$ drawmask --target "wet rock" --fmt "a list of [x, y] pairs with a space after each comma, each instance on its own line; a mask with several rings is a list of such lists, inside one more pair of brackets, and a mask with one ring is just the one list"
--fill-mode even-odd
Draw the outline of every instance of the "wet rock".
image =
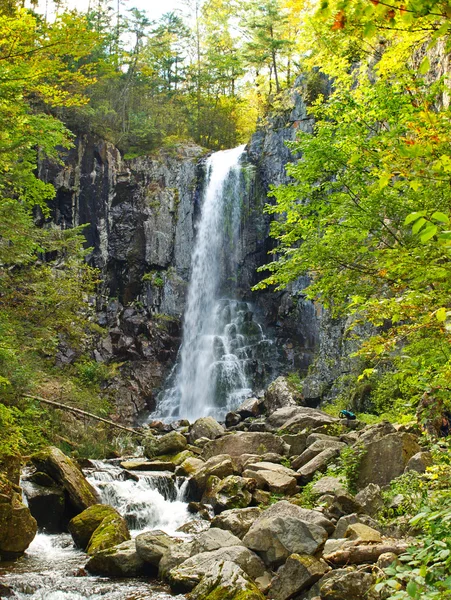
[[212, 477], [208, 482], [207, 488], [202, 499], [203, 503], [212, 505], [217, 514], [225, 510], [248, 507], [252, 500], [252, 492], [255, 488], [255, 482], [236, 475], [231, 475], [221, 480]]
[[264, 401], [264, 407], [269, 415], [278, 409], [298, 405], [303, 401], [301, 395], [287, 379], [285, 376], [280, 376], [270, 384], [265, 392]]
[[296, 493], [297, 485], [296, 474], [293, 470], [277, 464], [266, 462], [258, 462], [253, 464], [248, 465], [243, 472], [243, 477], [248, 478], [254, 478], [260, 487], [274, 493], [284, 493], [288, 495], [292, 495]]
[[366, 441], [365, 446], [365, 452], [360, 461], [358, 471], [357, 488], [362, 489], [372, 482], [382, 487], [389, 484], [392, 480], [399, 476], [403, 473], [408, 462], [413, 456], [421, 450], [416, 437], [408, 433], [394, 433], [382, 437], [373, 441]]
[[433, 466], [433, 459], [431, 453], [427, 451], [422, 451], [417, 453], [409, 459], [405, 468], [405, 472], [411, 471], [415, 471], [419, 473], [425, 473], [428, 467]]
[[240, 546], [231, 546], [208, 552], [204, 552], [191, 557], [181, 564], [170, 571], [169, 576], [169, 581], [172, 591], [179, 593], [184, 593], [193, 589], [207, 573], [212, 566], [222, 561], [230, 561], [239, 566], [247, 575], [253, 579], [263, 576], [265, 572], [265, 566], [259, 557], [241, 544]]
[[67, 494], [73, 509], [78, 513], [95, 504], [98, 503], [98, 496], [96, 491], [86, 479], [74, 461], [73, 461], [65, 455], [57, 447], [50, 447], [30, 457], [32, 462], [38, 471], [42, 471], [46, 473], [59, 484], [63, 487]]
[[217, 422], [213, 417], [203, 417], [196, 420], [191, 427], [189, 437], [191, 443], [195, 443], [198, 439], [203, 438], [208, 438], [210, 441], [224, 434], [225, 432], [224, 427]]
[[136, 549], [139, 557], [145, 562], [150, 564], [155, 567], [159, 566], [161, 559], [168, 549], [178, 542], [162, 531], [154, 530], [139, 534], [135, 539]]
[[217, 527], [229, 531], [236, 536], [241, 539], [245, 536], [251, 526], [262, 513], [261, 509], [257, 507], [250, 507], [250, 508], [226, 510], [212, 520], [212, 527]]
[[239, 456], [243, 454], [253, 454], [262, 455], [266, 453], [271, 452], [284, 455], [288, 449], [281, 438], [270, 433], [246, 432], [237, 432], [212, 441], [205, 445], [203, 452], [204, 458], [208, 459], [219, 454], [227, 454], [233, 457]]
[[267, 565], [276, 566], [282, 564], [290, 554], [314, 554], [324, 543], [328, 536], [326, 530], [319, 523], [328, 523], [334, 528], [332, 524], [325, 519], [321, 513], [301, 508], [282, 500], [266, 510], [253, 524], [243, 539], [245, 545], [259, 554]]
[[129, 540], [111, 548], [98, 552], [90, 558], [85, 567], [91, 574], [112, 577], [136, 577], [146, 573], [146, 565], [137, 552], [134, 540]]
[[26, 550], [34, 538], [37, 530], [37, 525], [36, 521], [31, 514], [29, 508], [22, 503], [20, 489], [14, 484], [7, 480], [5, 476], [0, 475], [0, 560], [8, 560], [17, 558]]
[[232, 562], [227, 560], [212, 564], [205, 573], [201, 581], [191, 592], [189, 596], [190, 600], [217, 600], [219, 597], [222, 600], [264, 600], [264, 596], [251, 579], [239, 566]]
[[116, 515], [111, 514], [106, 516], [95, 530], [90, 539], [86, 551], [88, 555], [92, 556], [101, 551], [115, 547], [123, 542], [130, 540], [130, 534], [124, 518], [117, 513]]
[[64, 531], [65, 519], [65, 499], [63, 489], [54, 484], [50, 487], [45, 487], [29, 481], [22, 481], [22, 489], [27, 501], [28, 507], [32, 515], [37, 521], [38, 528], [43, 529], [50, 533], [58, 533]]
[[309, 555], [292, 554], [288, 557], [286, 562], [279, 570], [276, 576], [272, 581], [268, 597], [275, 600], [289, 600], [303, 591], [309, 588], [325, 574], [329, 569], [325, 563]]
[[329, 448], [324, 450], [317, 455], [306, 464], [297, 471], [300, 476], [302, 484], [304, 484], [309, 482], [317, 472], [323, 472], [326, 470], [327, 466], [338, 454], [340, 450], [333, 448]]
[[357, 502], [361, 505], [363, 513], [370, 515], [372, 517], [376, 515], [382, 508], [384, 504], [382, 496], [380, 486], [371, 483], [358, 493], [355, 498]]
[[75, 545], [84, 550], [88, 545], [92, 535], [106, 517], [114, 518], [120, 516], [116, 509], [108, 505], [97, 504], [88, 508], [71, 520], [68, 525], [69, 532], [70, 532], [74, 541]]
[[158, 460], [152, 461], [144, 459], [129, 459], [120, 463], [120, 466], [124, 469], [130, 470], [145, 471], [174, 471], [175, 467], [174, 463], [169, 461], [160, 461]]
[[193, 554], [198, 554], [204, 552], [208, 552], [222, 548], [232, 546], [238, 546], [243, 545], [240, 539], [228, 531], [215, 527], [211, 527], [211, 528], [197, 536], [193, 541]]

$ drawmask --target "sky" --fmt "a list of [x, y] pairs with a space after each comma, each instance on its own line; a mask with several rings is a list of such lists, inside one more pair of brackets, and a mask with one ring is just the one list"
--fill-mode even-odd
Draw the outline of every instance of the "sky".
[[[163, 14], [172, 11], [181, 5], [180, 0], [122, 0], [122, 10], [124, 11], [128, 8], [134, 7], [141, 10], [145, 10], [150, 20], [158, 19]], [[90, 0], [65, 0], [65, 5], [70, 9], [76, 8], [81, 11], [86, 10]], [[52, 10], [53, 4], [53, 0], [39, 0], [39, 10], [44, 13], [47, 4], [49, 12]], [[116, 7], [116, 0], [112, 0], [111, 5]], [[91, 0], [91, 6], [95, 6], [96, 0]]]

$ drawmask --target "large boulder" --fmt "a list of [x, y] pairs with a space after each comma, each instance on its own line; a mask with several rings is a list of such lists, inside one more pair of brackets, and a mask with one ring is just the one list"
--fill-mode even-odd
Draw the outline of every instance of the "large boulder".
[[375, 582], [375, 578], [372, 574], [362, 571], [358, 571], [351, 567], [344, 569], [339, 569], [332, 571], [324, 576], [324, 577], [319, 583], [320, 596], [321, 600], [361, 600], [365, 597], [365, 600], [377, 600], [381, 598], [372, 588]]
[[255, 488], [255, 481], [235, 475], [231, 475], [221, 480], [215, 477], [210, 478], [206, 489], [202, 499], [203, 503], [212, 505], [217, 514], [225, 510], [248, 507], [252, 501], [252, 492]]
[[96, 504], [85, 510], [70, 521], [68, 525], [68, 528], [73, 538], [75, 545], [84, 550], [87, 548], [92, 535], [106, 517], [114, 518], [115, 517], [120, 516], [116, 509], [108, 505]]
[[130, 540], [130, 534], [125, 520], [120, 514], [106, 516], [95, 530], [90, 538], [89, 543], [86, 549], [87, 554], [91, 556], [101, 551], [117, 546], [123, 542]]
[[166, 434], [159, 438], [157, 445], [156, 452], [158, 456], [164, 455], [168, 455], [177, 453], [181, 452], [186, 449], [187, 441], [184, 435], [176, 431], [171, 432]]
[[42, 486], [30, 481], [22, 481], [22, 487], [23, 493], [26, 499], [28, 507], [32, 515], [36, 520], [39, 528], [44, 530], [49, 533], [58, 533], [63, 531], [65, 526], [65, 497], [63, 489], [57, 485], [53, 485], [49, 487]]
[[258, 417], [261, 411], [262, 402], [257, 398], [253, 397], [245, 400], [235, 411], [240, 417], [244, 419], [248, 417]]
[[170, 545], [162, 556], [159, 563], [158, 573], [158, 577], [163, 580], [168, 580], [171, 570], [183, 563], [193, 554], [193, 542], [183, 542], [185, 543]]
[[86, 565], [86, 569], [92, 574], [110, 577], [136, 577], [146, 573], [146, 566], [144, 562], [137, 553], [134, 540], [130, 540], [122, 543], [117, 546], [98, 552], [92, 556]]
[[309, 588], [325, 574], [328, 570], [327, 564], [309, 555], [292, 554], [288, 558], [286, 562], [278, 571], [276, 576], [272, 581], [268, 597], [275, 600], [288, 600], [296, 596], [301, 592]]
[[266, 421], [267, 429], [273, 431], [280, 429], [285, 433], [293, 434], [298, 433], [306, 429], [314, 429], [326, 425], [333, 425], [339, 423], [339, 419], [331, 416], [319, 410], [307, 407], [295, 407], [289, 406], [277, 410], [272, 413]]
[[314, 441], [310, 446], [309, 445], [306, 449], [298, 458], [293, 461], [293, 469], [299, 469], [305, 465], [313, 459], [319, 454], [325, 450], [330, 449], [334, 449], [338, 451], [342, 450], [347, 445], [334, 438], [326, 440], [322, 439]]
[[290, 495], [296, 494], [297, 485], [296, 474], [293, 470], [278, 464], [267, 462], [256, 462], [247, 466], [243, 473], [243, 477], [248, 478], [254, 478], [260, 487], [274, 493], [280, 493]]
[[222, 561], [230, 561], [236, 564], [253, 579], [256, 579], [263, 576], [265, 572], [265, 566], [258, 556], [242, 545], [238, 546], [231, 546], [208, 552], [204, 552], [191, 557], [180, 565], [172, 569], [169, 574], [169, 581], [172, 591], [179, 593], [184, 593], [193, 589], [201, 580], [212, 566]]
[[403, 473], [409, 460], [421, 450], [416, 437], [408, 433], [400, 433], [396, 432], [381, 437], [373, 441], [366, 439], [365, 450], [359, 464], [358, 469], [357, 487], [361, 489], [365, 488], [368, 484], [373, 483], [383, 487], [387, 485], [394, 479]]
[[229, 531], [236, 536], [241, 539], [246, 535], [251, 526], [258, 518], [262, 513], [262, 509], [255, 507], [248, 507], [250, 508], [226, 510], [219, 515], [214, 517], [211, 524], [214, 527]]
[[0, 561], [14, 559], [20, 556], [28, 547], [34, 538], [37, 530], [37, 525], [36, 521], [31, 514], [29, 508], [22, 503], [20, 488], [8, 480], [2, 475], [0, 475]]
[[194, 495], [198, 494], [200, 497], [205, 489], [208, 481], [212, 476], [222, 479], [238, 472], [235, 463], [229, 455], [220, 454], [220, 455], [209, 458], [199, 469], [194, 472], [192, 479], [192, 486]]
[[212, 527], [198, 535], [193, 541], [193, 555], [204, 552], [208, 552], [222, 548], [233, 546], [238, 546], [243, 545], [240, 539], [228, 531], [216, 527]]
[[190, 600], [264, 600], [265, 597], [246, 573], [237, 564], [227, 560], [212, 564], [205, 573], [201, 581], [190, 594]]
[[288, 380], [285, 376], [280, 376], [271, 383], [265, 391], [264, 402], [264, 406], [268, 414], [270, 414], [280, 408], [295, 406], [302, 403], [302, 396]]
[[210, 440], [212, 440], [223, 435], [225, 431], [223, 426], [218, 423], [213, 417], [209, 416], [207, 417], [203, 417], [196, 420], [191, 427], [189, 435], [190, 442], [193, 443], [200, 438], [207, 438]]
[[99, 499], [97, 493], [93, 487], [86, 479], [83, 474], [74, 461], [65, 455], [62, 451], [55, 447], [49, 447], [36, 454], [31, 457], [32, 462], [38, 471], [42, 471], [48, 475], [64, 488], [74, 511], [77, 514], [81, 512], [90, 506], [98, 503]]
[[269, 452], [284, 455], [288, 450], [287, 446], [280, 437], [267, 432], [236, 432], [211, 441], [204, 446], [203, 453], [204, 458], [208, 459], [219, 454], [227, 454], [233, 457], [237, 457], [243, 454], [255, 454], [260, 456]]
[[178, 542], [162, 531], [158, 530], [143, 532], [135, 538], [136, 550], [139, 556], [143, 561], [152, 565], [158, 567], [163, 556], [170, 548], [178, 543]]
[[421, 474], [426, 472], [427, 468], [433, 466], [433, 459], [432, 454], [428, 451], [421, 451], [412, 456], [409, 460], [405, 468], [405, 472], [411, 471], [415, 471]]
[[328, 536], [325, 525], [329, 530], [333, 530], [333, 524], [329, 521], [319, 512], [300, 508], [286, 501], [280, 501], [268, 509], [257, 519], [243, 539], [243, 543], [249, 548], [257, 552], [263, 559], [265, 563], [274, 567], [278, 566], [284, 562], [290, 554], [314, 554], [322, 547]]

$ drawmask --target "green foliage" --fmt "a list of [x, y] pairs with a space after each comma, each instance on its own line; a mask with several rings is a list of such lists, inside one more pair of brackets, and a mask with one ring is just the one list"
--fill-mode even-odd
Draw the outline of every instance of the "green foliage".
[[356, 485], [359, 473], [359, 466], [362, 458], [366, 451], [364, 445], [356, 445], [352, 446], [348, 446], [342, 449], [339, 456], [328, 468], [326, 474], [332, 476], [342, 478], [348, 490], [352, 493], [356, 493], [357, 491]]

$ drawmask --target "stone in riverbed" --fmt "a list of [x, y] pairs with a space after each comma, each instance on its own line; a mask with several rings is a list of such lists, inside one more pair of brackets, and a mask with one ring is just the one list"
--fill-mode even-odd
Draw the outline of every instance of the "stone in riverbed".
[[22, 503], [21, 499], [20, 488], [8, 480], [2, 475], [0, 475], [0, 560], [10, 560], [19, 557], [28, 547], [34, 538], [37, 530], [37, 525], [36, 521], [31, 514], [29, 508]]
[[207, 552], [231, 546], [238, 546], [243, 545], [240, 539], [232, 534], [231, 532], [215, 527], [211, 527], [211, 528], [200, 534], [193, 540], [193, 550], [192, 554], [198, 554], [203, 552]]
[[124, 469], [134, 471], [134, 470], [141, 471], [175, 471], [175, 465], [173, 462], [156, 460], [152, 461], [144, 459], [130, 459], [120, 463], [120, 466]]
[[85, 550], [88, 545], [92, 535], [106, 517], [114, 518], [120, 516], [116, 509], [108, 505], [99, 504], [95, 504], [82, 512], [71, 520], [68, 525], [69, 532], [70, 532], [74, 541], [75, 545]]
[[111, 577], [136, 577], [146, 573], [146, 565], [137, 552], [134, 540], [129, 540], [109, 549], [103, 550], [95, 554], [87, 563], [85, 568], [92, 574]]
[[258, 556], [242, 545], [238, 546], [231, 546], [208, 552], [204, 552], [191, 557], [181, 564], [170, 571], [169, 576], [169, 581], [172, 591], [179, 593], [184, 593], [193, 589], [201, 580], [212, 566], [217, 563], [223, 561], [230, 561], [236, 564], [252, 578], [256, 579], [264, 575], [265, 571], [265, 566]]
[[136, 546], [136, 550], [139, 556], [143, 561], [152, 565], [158, 567], [163, 556], [170, 548], [179, 543], [164, 532], [159, 530], [154, 530], [139, 534], [135, 539]]
[[256, 519], [262, 514], [262, 509], [255, 507], [248, 507], [250, 508], [226, 510], [212, 520], [212, 527], [217, 527], [229, 531], [240, 539], [242, 539]]
[[158, 574], [159, 579], [167, 581], [170, 573], [172, 569], [185, 562], [193, 553], [193, 542], [183, 542], [185, 543], [171, 545], [163, 555], [159, 563]]
[[215, 477], [211, 477], [208, 481], [206, 489], [202, 498], [202, 503], [212, 505], [216, 513], [218, 513], [228, 509], [247, 508], [252, 501], [252, 492], [255, 488], [255, 481], [235, 475], [231, 475], [221, 480]]
[[222, 479], [237, 472], [236, 466], [229, 455], [220, 454], [220, 455], [212, 457], [205, 462], [201, 468], [194, 473], [193, 477], [193, 481], [197, 489], [201, 494], [205, 488], [208, 478], [212, 476], [216, 476]]
[[325, 563], [309, 555], [292, 554], [288, 557], [286, 562], [279, 570], [276, 576], [272, 581], [268, 597], [275, 600], [288, 600], [309, 588], [325, 574], [329, 569]]
[[243, 570], [237, 565], [230, 561], [222, 561], [212, 565], [205, 574], [201, 581], [189, 595], [189, 600], [231, 600], [264, 600], [265, 597], [255, 584]]
[[89, 543], [86, 549], [86, 553], [91, 556], [103, 550], [109, 549], [129, 540], [130, 540], [130, 534], [124, 518], [120, 514], [106, 516], [95, 530], [90, 538]]
[[89, 507], [97, 503], [99, 499], [96, 491], [86, 479], [74, 461], [73, 461], [56, 447], [49, 447], [32, 456], [31, 460], [37, 470], [45, 472], [64, 488], [73, 507], [77, 514]]
[[217, 422], [213, 417], [209, 416], [210, 417], [203, 417], [196, 420], [191, 427], [189, 435], [190, 443], [195, 443], [197, 439], [204, 438], [208, 438], [210, 441], [224, 434], [225, 432], [224, 427]]

